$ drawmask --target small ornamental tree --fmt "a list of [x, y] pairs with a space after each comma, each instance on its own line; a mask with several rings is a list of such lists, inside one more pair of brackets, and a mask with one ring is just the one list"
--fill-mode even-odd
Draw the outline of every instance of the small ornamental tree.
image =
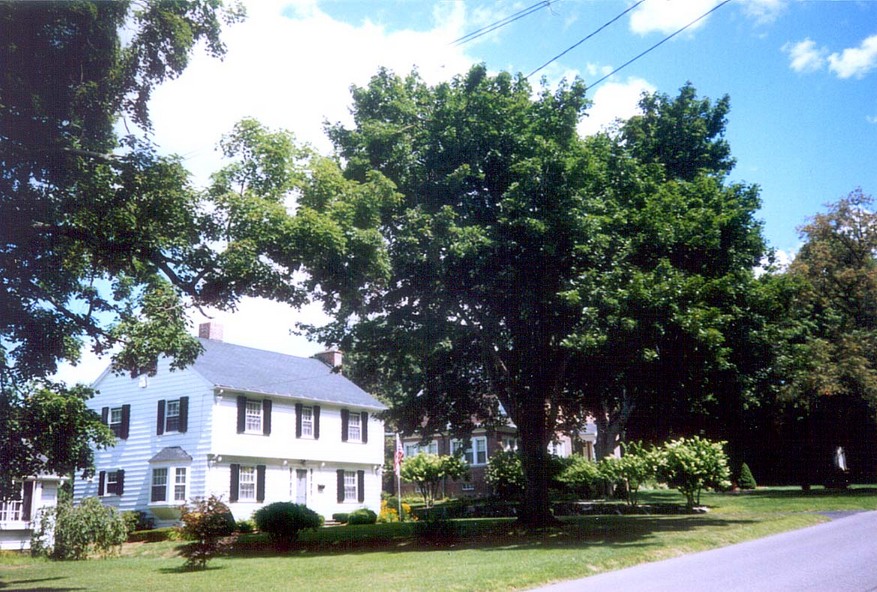
[[319, 528], [323, 522], [322, 517], [318, 514], [304, 505], [291, 502], [275, 502], [259, 509], [253, 514], [253, 518], [259, 530], [266, 533], [275, 545], [282, 548], [288, 548], [294, 544], [302, 530]]
[[489, 460], [485, 475], [485, 479], [496, 496], [505, 499], [519, 499], [524, 491], [524, 477], [522, 463], [518, 454], [508, 451], [493, 455]]
[[656, 451], [645, 449], [641, 442], [624, 443], [624, 453], [622, 457], [606, 457], [599, 462], [599, 473], [606, 479], [612, 482], [624, 482], [627, 495], [627, 504], [635, 507], [638, 503], [638, 491], [644, 482], [655, 478], [660, 455]]
[[222, 539], [232, 534], [236, 528], [236, 523], [228, 506], [218, 497], [212, 495], [206, 499], [197, 499], [186, 505], [182, 506], [180, 519], [182, 523], [180, 529], [185, 538], [194, 541], [181, 549], [181, 553], [186, 559], [186, 569], [205, 569], [209, 560], [218, 555], [222, 550]]
[[458, 456], [438, 455], [420, 453], [404, 460], [401, 467], [401, 478], [417, 485], [427, 507], [431, 507], [435, 499], [440, 485], [445, 478], [456, 480], [467, 477], [469, 472], [468, 464]]
[[700, 495], [704, 488], [726, 489], [731, 486], [728, 458], [723, 449], [725, 442], [715, 442], [695, 436], [690, 438], [683, 438], [665, 443], [660, 451], [658, 475], [671, 486], [679, 490], [686, 498], [686, 503], [689, 510], [700, 503]]

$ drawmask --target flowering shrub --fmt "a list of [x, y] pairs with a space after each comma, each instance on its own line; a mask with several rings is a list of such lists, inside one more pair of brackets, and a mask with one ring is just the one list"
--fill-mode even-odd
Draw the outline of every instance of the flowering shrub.
[[695, 436], [690, 438], [681, 438], [664, 444], [658, 455], [658, 476], [685, 495], [688, 509], [700, 504], [700, 496], [703, 488], [728, 489], [731, 485], [728, 458], [723, 449], [725, 442], [715, 442]]

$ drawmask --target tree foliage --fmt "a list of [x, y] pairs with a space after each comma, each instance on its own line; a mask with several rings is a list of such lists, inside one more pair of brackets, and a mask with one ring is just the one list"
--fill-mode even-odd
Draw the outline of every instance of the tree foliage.
[[186, 559], [185, 567], [189, 569], [206, 569], [208, 562], [219, 554], [223, 549], [222, 539], [232, 534], [237, 526], [229, 507], [217, 497], [212, 495], [205, 499], [197, 499], [183, 505], [180, 512], [181, 531], [184, 537], [194, 542], [182, 547], [181, 553]]
[[660, 453], [653, 449], [648, 449], [640, 442], [628, 442], [623, 445], [623, 455], [619, 457], [603, 457], [598, 466], [599, 472], [602, 477], [614, 483], [623, 482], [625, 486], [626, 497], [628, 505], [634, 506], [638, 505], [638, 492], [641, 486], [657, 477], [657, 471], [660, 464]]
[[687, 438], [681, 438], [665, 443], [658, 453], [658, 474], [661, 479], [680, 491], [686, 498], [686, 504], [689, 509], [700, 504], [700, 495], [704, 488], [728, 489], [731, 485], [728, 459], [724, 449], [725, 442], [714, 442], [697, 436]]
[[422, 452], [414, 456], [406, 458], [403, 462], [400, 471], [401, 478], [417, 485], [426, 506], [430, 507], [437, 497], [438, 492], [445, 479], [457, 480], [463, 478], [467, 478], [469, 471], [468, 465], [458, 456], [428, 454]]
[[[382, 70], [364, 87], [353, 87], [353, 126], [334, 125], [328, 129], [340, 160], [320, 160], [302, 193], [301, 212], [315, 212], [337, 228], [336, 241], [311, 272], [320, 297], [336, 322], [312, 334], [358, 353], [359, 373], [379, 376], [402, 431], [435, 433], [451, 425], [461, 435], [472, 429], [472, 417], [487, 426], [505, 421], [499, 405], [520, 430], [526, 490], [522, 520], [536, 524], [552, 521], [548, 508], [547, 447], [561, 418], [578, 426], [588, 414], [607, 420], [597, 430], [608, 438], [599, 450], [611, 450], [632, 410], [652, 398], [709, 400], [716, 373], [731, 369], [735, 324], [747, 311], [747, 292], [764, 247], [755, 213], [759, 203], [757, 188], [724, 182], [732, 162], [722, 137], [728, 101], [696, 100], [687, 85], [676, 99], [653, 97], [643, 99], [644, 115], [615, 136], [579, 137], [575, 127], [589, 104], [580, 80], [534, 91], [525, 79], [476, 67], [449, 82], [429, 87], [415, 73], [403, 78]], [[697, 167], [685, 168], [679, 163], [697, 158]]]
[[[0, 274], [5, 279], [0, 304], [0, 428], [4, 438], [4, 465], [28, 471], [82, 468], [84, 441], [70, 433], [71, 452], [55, 460], [52, 447], [38, 449], [35, 431], [24, 431], [22, 404], [34, 391], [54, 390], [54, 405], [64, 406], [76, 434], [102, 441], [81, 403], [86, 391], [45, 383], [30, 384], [54, 374], [60, 361], [78, 362], [85, 339], [98, 354], [113, 350], [115, 369], [136, 374], [153, 370], [158, 355], [171, 355], [178, 367], [190, 363], [200, 352], [197, 341], [188, 336], [182, 297], [195, 304], [229, 304], [204, 290], [216, 276], [230, 273], [198, 232], [205, 213], [178, 157], [160, 157], [148, 142], [134, 133], [120, 138], [116, 131], [120, 117], [136, 131], [149, 130], [147, 103], [155, 86], [182, 73], [196, 45], [203, 44], [212, 56], [225, 53], [219, 35], [223, 19], [234, 22], [242, 15], [237, 8], [226, 10], [218, 0], [157, 1], [145, 2], [0, 2], [0, 170], [0, 218], [4, 227], [0, 249]], [[45, 430], [56, 433], [64, 427], [54, 421]], [[2, 471], [5, 486], [12, 471]], [[49, 458], [40, 468], [38, 458]]]

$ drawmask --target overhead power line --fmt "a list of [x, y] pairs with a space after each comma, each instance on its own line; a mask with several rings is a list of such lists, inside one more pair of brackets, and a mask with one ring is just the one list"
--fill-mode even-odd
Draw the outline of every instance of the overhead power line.
[[723, 0], [723, 1], [665, 38], [613, 70], [587, 87], [590, 89], [599, 84], [629, 65], [652, 51], [661, 45], [705, 18], [733, 0]]
[[634, 4], [577, 42], [559, 54], [555, 56], [528, 74], [525, 78], [529, 78], [574, 49], [597, 34], [629, 12], [637, 7], [646, 0], [640, 0]]
[[550, 6], [556, 0], [542, 0], [515, 13], [461, 37], [451, 42], [450, 45], [462, 45], [514, 22], [531, 14]]

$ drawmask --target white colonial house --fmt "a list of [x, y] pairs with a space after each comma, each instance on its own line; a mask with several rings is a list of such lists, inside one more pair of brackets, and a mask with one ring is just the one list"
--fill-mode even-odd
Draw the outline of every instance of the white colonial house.
[[218, 494], [228, 504], [237, 520], [248, 519], [256, 509], [275, 501], [292, 501], [304, 504], [325, 517], [363, 507], [379, 512], [384, 445], [383, 422], [374, 415], [386, 407], [340, 373], [341, 352], [331, 351], [308, 359], [224, 343], [221, 326], [208, 322], [200, 327], [200, 339], [204, 352], [191, 367], [171, 372], [168, 360], [161, 360], [155, 374], [133, 378], [106, 370], [93, 385], [99, 393], [89, 402], [117, 435], [115, 447], [95, 451], [96, 477], [74, 481], [74, 504], [89, 496], [98, 496], [104, 504], [123, 510], [146, 511], [160, 526], [176, 522], [181, 504], [189, 500]]
[[56, 506], [59, 486], [66, 479], [52, 475], [41, 475], [25, 479], [21, 484], [19, 499], [0, 502], [0, 550], [25, 550], [30, 548], [32, 531], [42, 509]]

